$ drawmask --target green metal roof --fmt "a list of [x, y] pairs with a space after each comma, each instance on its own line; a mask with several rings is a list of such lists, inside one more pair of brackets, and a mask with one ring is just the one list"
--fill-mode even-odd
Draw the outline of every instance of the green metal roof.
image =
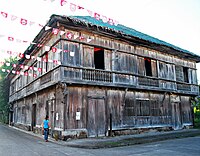
[[98, 20], [92, 17], [88, 16], [72, 16], [72, 18], [77, 18], [77, 19], [85, 22], [88, 23], [99, 26], [110, 28], [116, 30], [114, 31], [119, 31], [127, 35], [128, 35], [139, 38], [140, 39], [145, 40], [149, 42], [155, 43], [160, 45], [164, 45], [179, 51], [190, 54], [190, 55], [194, 55], [199, 57], [199, 56], [187, 50], [183, 49], [171, 44], [148, 35], [135, 30], [135, 29], [130, 28], [120, 24], [116, 25], [112, 25], [108, 23], [103, 22], [102, 20]]

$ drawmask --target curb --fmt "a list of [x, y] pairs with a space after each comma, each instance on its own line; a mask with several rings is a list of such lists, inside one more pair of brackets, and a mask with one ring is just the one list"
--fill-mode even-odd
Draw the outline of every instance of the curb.
[[[174, 131], [166, 132], [162, 132], [141, 134], [135, 135], [128, 135], [111, 137], [97, 138], [93, 138], [77, 139], [66, 141], [59, 140], [57, 141], [50, 137], [49, 138], [49, 142], [51, 142], [59, 145], [77, 148], [94, 149], [106, 148], [110, 148], [117, 147], [134, 145], [141, 144], [149, 143], [167, 140], [173, 139], [177, 139], [191, 137], [200, 136], [200, 129], [185, 129], [183, 130]], [[13, 126], [8, 125], [8, 127], [12, 128], [30, 135], [43, 139], [43, 135], [39, 135], [32, 132], [23, 130], [15, 127]]]
[[82, 143], [76, 144], [67, 144], [67, 146], [72, 147], [80, 148], [93, 149], [106, 148], [110, 148], [117, 147], [134, 145], [141, 144], [156, 142], [161, 141], [173, 139], [177, 139], [191, 137], [200, 136], [200, 130], [196, 130], [198, 131], [190, 131], [178, 132], [172, 133], [174, 132], [167, 134], [162, 134], [149, 136], [147, 135], [144, 137], [136, 137], [132, 136], [128, 138], [122, 139], [115, 139], [115, 138], [111, 140], [100, 141], [96, 141], [88, 143], [83, 141]]

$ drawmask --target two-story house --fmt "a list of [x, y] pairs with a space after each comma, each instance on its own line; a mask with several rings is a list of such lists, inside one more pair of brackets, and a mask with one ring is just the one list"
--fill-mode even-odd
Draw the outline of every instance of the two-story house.
[[119, 24], [116, 26], [88, 16], [69, 17], [56, 15], [52, 15], [49, 21], [34, 39], [32, 44], [28, 47], [23, 56], [16, 67], [12, 67], [15, 74], [8, 75], [11, 80], [9, 103], [11, 108], [10, 115], [10, 122], [19, 127], [38, 132], [40, 132], [42, 122], [46, 114], [50, 116], [51, 128], [52, 132], [57, 132], [64, 137], [82, 137], [105, 136], [110, 134], [111, 130], [115, 135], [120, 134], [135, 133], [137, 130], [155, 128], [162, 129], [179, 129], [193, 125], [193, 120], [191, 104], [191, 99], [198, 95], [197, 74], [196, 63], [200, 61], [200, 57], [186, 50], [180, 48], [168, 43]]

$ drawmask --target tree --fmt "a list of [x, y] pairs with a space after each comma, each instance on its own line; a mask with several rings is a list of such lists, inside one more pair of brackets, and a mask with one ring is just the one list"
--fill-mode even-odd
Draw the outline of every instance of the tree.
[[[10, 83], [8, 79], [6, 79], [6, 77], [8, 73], [7, 69], [8, 70], [11, 71], [12, 67], [12, 66], [4, 64], [0, 67], [0, 122], [8, 123], [9, 111], [9, 107], [8, 103], [9, 97], [9, 89]], [[17, 61], [17, 57], [13, 58], [11, 57], [9, 58], [4, 60], [4, 62], [6, 62], [12, 64], [16, 63]], [[6, 70], [5, 71], [5, 72], [2, 71]]]
[[[194, 110], [194, 126], [198, 128], [200, 128], [200, 96], [195, 97], [193, 100], [192, 98], [192, 103]], [[200, 85], [199, 88], [200, 90]]]

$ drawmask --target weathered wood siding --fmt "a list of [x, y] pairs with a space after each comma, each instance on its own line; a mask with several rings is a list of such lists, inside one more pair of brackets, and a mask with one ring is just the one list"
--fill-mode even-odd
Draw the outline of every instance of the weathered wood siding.
[[[25, 60], [23, 64], [30, 67], [34, 67], [34, 71], [28, 68], [20, 69], [21, 74], [15, 75], [11, 81], [9, 102], [13, 104], [14, 116], [14, 123], [29, 126], [33, 129], [40, 128], [42, 122], [46, 114], [48, 114], [52, 129], [62, 131], [81, 129], [87, 129], [88, 136], [98, 136], [107, 135], [112, 125], [112, 129], [117, 131], [132, 128], [138, 128], [143, 127], [147, 128], [156, 127], [172, 127], [175, 129], [181, 128], [186, 125], [192, 125], [192, 114], [190, 98], [198, 94], [196, 62], [173, 55], [137, 45], [132, 45], [128, 42], [102, 35], [80, 30], [78, 31], [66, 29], [62, 28], [65, 33], [61, 37], [59, 33], [55, 35], [51, 32], [47, 33], [46, 38], [40, 40], [42, 46], [38, 45], [33, 51], [34, 59]], [[99, 65], [97, 58], [99, 53], [95, 54], [96, 48], [100, 48], [100, 56], [102, 60]], [[37, 74], [37, 78], [22, 75], [25, 71], [29, 74]], [[110, 123], [110, 114], [112, 117], [112, 123]], [[61, 61], [61, 65], [54, 63]], [[42, 72], [37, 69], [42, 67]], [[46, 47], [52, 47], [48, 51]], [[57, 51], [53, 51], [55, 47]]]

